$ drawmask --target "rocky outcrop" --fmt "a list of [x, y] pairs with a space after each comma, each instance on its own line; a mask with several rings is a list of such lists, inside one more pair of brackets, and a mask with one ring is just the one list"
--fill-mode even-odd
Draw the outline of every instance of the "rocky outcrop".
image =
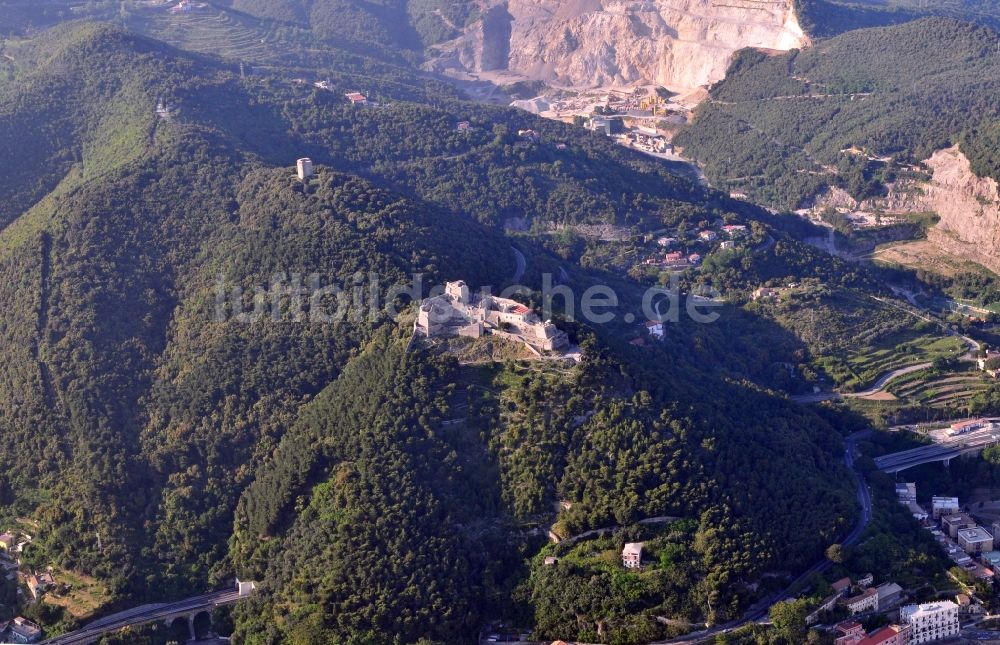
[[507, 69], [510, 50], [513, 17], [509, 14], [505, 5], [496, 5], [484, 11], [480, 20], [467, 30], [465, 36], [461, 39], [456, 53], [461, 65], [467, 69], [478, 71], [490, 71]]
[[475, 72], [506, 69], [536, 80], [576, 87], [595, 87], [652, 83], [673, 88], [696, 88], [722, 79], [735, 50], [747, 47], [784, 51], [806, 45], [809, 41], [797, 21], [792, 0], [506, 0], [492, 4], [443, 59]]
[[952, 255], [974, 261], [1000, 274], [1000, 193], [997, 182], [990, 178], [980, 178], [972, 171], [970, 162], [957, 146], [936, 153], [924, 163], [933, 171], [933, 178], [925, 187], [925, 206], [939, 215], [941, 221], [928, 232], [928, 239]]

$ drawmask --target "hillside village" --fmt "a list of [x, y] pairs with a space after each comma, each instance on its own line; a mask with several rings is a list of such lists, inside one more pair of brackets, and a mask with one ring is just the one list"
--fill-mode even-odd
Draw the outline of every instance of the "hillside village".
[[[0, 608], [6, 612], [16, 611], [20, 607], [39, 602], [45, 593], [56, 586], [51, 570], [36, 570], [25, 556], [33, 540], [32, 536], [22, 531], [11, 530], [0, 534], [0, 569], [3, 573], [2, 584], [8, 588], [14, 587], [15, 592], [12, 598], [8, 597], [9, 605]], [[6, 621], [0, 620], [0, 639], [4, 642], [25, 644], [39, 642], [43, 635], [42, 627], [20, 615]]]

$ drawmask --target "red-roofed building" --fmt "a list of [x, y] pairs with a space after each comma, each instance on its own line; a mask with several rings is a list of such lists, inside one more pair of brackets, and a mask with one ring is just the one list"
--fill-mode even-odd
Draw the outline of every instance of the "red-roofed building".
[[909, 642], [910, 626], [891, 625], [877, 630], [860, 641], [857, 645], [907, 645]]
[[834, 629], [836, 637], [834, 641], [835, 645], [855, 645], [861, 641], [866, 635], [863, 626], [858, 621], [845, 621], [836, 625]]
[[850, 577], [845, 577], [832, 583], [832, 587], [835, 592], [842, 595], [850, 590], [852, 584]]
[[950, 436], [954, 436], [970, 432], [981, 429], [984, 425], [983, 420], [979, 419], [953, 423], [947, 433]]
[[359, 92], [351, 92], [344, 95], [353, 105], [367, 105], [368, 101], [367, 97], [363, 94]]
[[659, 264], [663, 267], [677, 269], [689, 267], [688, 259], [680, 252], [673, 252], [667, 253], [663, 256], [663, 260]]

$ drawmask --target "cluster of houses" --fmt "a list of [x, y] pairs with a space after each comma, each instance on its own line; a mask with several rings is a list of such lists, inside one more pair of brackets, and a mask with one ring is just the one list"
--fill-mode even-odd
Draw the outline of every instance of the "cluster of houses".
[[[889, 581], [873, 587], [873, 576], [868, 574], [856, 580], [846, 577], [832, 583], [833, 595], [825, 600], [808, 618], [809, 624], [817, 624], [822, 614], [840, 606], [853, 617], [834, 625], [834, 645], [906, 645], [933, 642], [958, 636], [960, 629], [960, 616], [982, 612], [982, 607], [966, 594], [958, 594], [954, 600], [942, 600], [921, 604], [898, 605], [905, 600], [903, 590], [898, 584]], [[951, 532], [956, 540], [961, 540], [962, 531], [974, 528], [974, 521], [970, 526], [967, 515], [962, 519], [957, 498], [936, 497], [932, 499], [934, 517], [940, 520], [945, 531]], [[860, 621], [862, 616], [893, 611], [899, 606], [897, 620], [892, 624], [867, 633]], [[903, 504], [917, 503], [914, 483], [897, 485], [899, 500]], [[966, 548], [971, 551], [992, 548], [992, 537], [984, 543], [970, 533]]]
[[889, 610], [899, 603], [903, 590], [897, 583], [887, 582], [877, 586], [873, 586], [874, 579], [871, 574], [867, 574], [856, 581], [846, 577], [832, 583], [833, 594], [822, 602], [809, 617], [809, 622], [814, 623], [818, 621], [821, 614], [834, 609], [838, 606], [842, 607], [851, 615], [865, 614]]
[[931, 511], [929, 515], [916, 501], [916, 488], [914, 483], [900, 483], [895, 486], [898, 502], [907, 506], [913, 516], [936, 540], [951, 560], [976, 578], [992, 582], [995, 578], [995, 569], [1000, 566], [1000, 551], [994, 550], [996, 536], [1000, 530], [1000, 522], [993, 522], [990, 529], [980, 526], [972, 516], [962, 511], [958, 497], [934, 496], [931, 501]]
[[883, 627], [867, 634], [862, 625], [854, 620], [843, 621], [834, 627], [835, 645], [906, 645], [932, 642], [958, 636], [960, 629], [958, 604], [949, 600], [915, 605], [908, 605], [900, 608], [898, 623]]
[[[678, 237], [660, 236], [655, 241], [657, 246], [668, 251], [662, 255], [658, 253], [645, 259], [643, 264], [664, 270], [681, 271], [698, 266], [702, 260], [702, 255], [697, 252], [690, 252], [675, 250], [668, 250], [681, 245], [681, 241]], [[737, 238], [746, 234], [748, 229], [745, 225], [732, 224], [723, 225], [719, 222], [721, 232], [727, 239], [720, 240], [720, 233], [709, 228], [698, 231], [696, 235], [696, 241], [702, 245], [712, 249], [718, 241], [718, 248], [724, 249], [735, 248]]]
[[834, 628], [835, 638], [834, 645], [904, 645], [908, 644], [909, 629], [907, 625], [891, 625], [876, 630], [869, 634], [859, 622], [851, 620], [840, 623]]
[[[5, 532], [0, 535], [0, 569], [7, 580], [19, 582], [18, 596], [23, 595], [22, 588], [27, 588], [32, 601], [37, 601], [55, 583], [50, 572], [22, 572], [21, 554], [33, 539], [30, 535]], [[41, 640], [43, 633], [39, 626], [21, 617], [17, 617], [7, 623], [0, 622], [0, 642], [9, 643], [35, 643]]]
[[421, 302], [414, 328], [414, 336], [430, 338], [455, 336], [478, 338], [487, 335], [496, 335], [522, 344], [537, 354], [546, 351], [558, 351], [569, 347], [568, 335], [549, 321], [542, 321], [533, 310], [514, 300], [493, 296], [488, 293], [472, 293], [465, 281], [447, 282], [443, 294], [425, 299]]
[[698, 266], [700, 264], [702, 257], [699, 253], [692, 253], [688, 254], [678, 251], [673, 251], [658, 257], [656, 256], [647, 258], [644, 263], [649, 266], [653, 266], [661, 269], [679, 271]]

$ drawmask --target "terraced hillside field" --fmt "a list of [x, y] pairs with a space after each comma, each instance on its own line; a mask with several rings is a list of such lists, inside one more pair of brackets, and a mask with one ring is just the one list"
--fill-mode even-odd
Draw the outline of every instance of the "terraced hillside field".
[[129, 25], [132, 29], [164, 41], [179, 48], [200, 53], [210, 54], [251, 64], [273, 63], [285, 53], [304, 44], [307, 36], [305, 32], [294, 27], [256, 19], [232, 12], [212, 8], [206, 10], [175, 14], [162, 10], [148, 10], [135, 15]]
[[977, 371], [937, 374], [931, 371], [923, 371], [915, 374], [890, 387], [890, 391], [898, 398], [908, 403], [942, 409], [964, 405], [973, 397], [987, 389], [987, 383]]
[[939, 358], [955, 359], [960, 357], [965, 350], [965, 346], [961, 339], [953, 337], [944, 337], [935, 333], [912, 329], [905, 329], [886, 337], [880, 338], [875, 345], [858, 347], [842, 355], [820, 357], [819, 362], [826, 373], [830, 375], [847, 391], [868, 387], [880, 377], [895, 370], [931, 362]]

